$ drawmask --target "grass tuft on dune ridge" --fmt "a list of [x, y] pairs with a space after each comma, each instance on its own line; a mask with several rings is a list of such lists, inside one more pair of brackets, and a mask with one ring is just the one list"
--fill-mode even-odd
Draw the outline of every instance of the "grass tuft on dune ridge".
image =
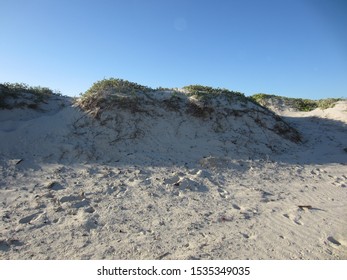
[[53, 95], [60, 95], [60, 93], [55, 93], [50, 89], [46, 87], [36, 86], [30, 86], [24, 83], [4, 83], [0, 85], [0, 109], [26, 108], [37, 109], [38, 105], [46, 100]]

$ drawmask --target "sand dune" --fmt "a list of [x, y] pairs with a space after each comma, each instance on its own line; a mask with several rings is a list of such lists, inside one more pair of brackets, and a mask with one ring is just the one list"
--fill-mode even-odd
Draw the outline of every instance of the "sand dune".
[[139, 101], [140, 107], [128, 103], [116, 108], [104, 108], [88, 113], [74, 105], [71, 98], [55, 96], [35, 110], [27, 109], [0, 110], [0, 259], [347, 259], [347, 150], [347, 102], [341, 100], [334, 108], [306, 113], [283, 109], [277, 111], [283, 118], [251, 102], [228, 103], [221, 100], [212, 106], [214, 111], [206, 111], [197, 100], [189, 104], [182, 96], [183, 103], [167, 103], [172, 92], [162, 92]]

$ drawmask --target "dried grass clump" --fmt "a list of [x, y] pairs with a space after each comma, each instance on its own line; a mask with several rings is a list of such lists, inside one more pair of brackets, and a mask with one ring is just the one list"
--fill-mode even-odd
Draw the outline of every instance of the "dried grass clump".
[[177, 112], [180, 111], [183, 105], [182, 105], [184, 101], [179, 97], [174, 94], [168, 99], [166, 99], [162, 101], [163, 104], [168, 110]]
[[301, 142], [301, 136], [299, 132], [297, 130], [290, 126], [282, 120], [281, 121], [277, 121], [273, 128], [273, 131], [277, 134], [281, 136], [283, 138], [291, 141], [295, 143], [297, 143]]
[[193, 102], [189, 102], [186, 107], [186, 113], [195, 117], [204, 119], [210, 116], [214, 111], [214, 109], [210, 107], [201, 105]]

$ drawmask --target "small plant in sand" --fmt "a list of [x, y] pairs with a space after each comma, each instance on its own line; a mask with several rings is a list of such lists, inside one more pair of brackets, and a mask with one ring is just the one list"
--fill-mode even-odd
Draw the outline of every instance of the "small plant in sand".
[[0, 108], [4, 109], [21, 108], [28, 107], [34, 109], [36, 109], [40, 103], [46, 100], [54, 94], [58, 95], [58, 93], [54, 93], [50, 88], [38, 86], [33, 87], [23, 83], [5, 83], [0, 85]]

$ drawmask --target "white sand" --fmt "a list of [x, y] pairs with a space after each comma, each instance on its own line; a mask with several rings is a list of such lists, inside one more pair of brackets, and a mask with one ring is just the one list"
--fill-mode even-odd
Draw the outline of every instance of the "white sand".
[[225, 116], [221, 111], [218, 120], [198, 118], [162, 107], [147, 107], [147, 113], [132, 113], [126, 110], [103, 112], [100, 122], [81, 112], [66, 97], [55, 97], [41, 107], [44, 112], [27, 109], [0, 110], [0, 259], [347, 259], [347, 151], [347, 103], [342, 101], [332, 109], [301, 113], [283, 109], [279, 113], [303, 135], [303, 143], [297, 144], [283, 138], [267, 128], [273, 126], [273, 117], [262, 110], [257, 116], [245, 110], [255, 109], [253, 104], [231, 106], [238, 114]]

